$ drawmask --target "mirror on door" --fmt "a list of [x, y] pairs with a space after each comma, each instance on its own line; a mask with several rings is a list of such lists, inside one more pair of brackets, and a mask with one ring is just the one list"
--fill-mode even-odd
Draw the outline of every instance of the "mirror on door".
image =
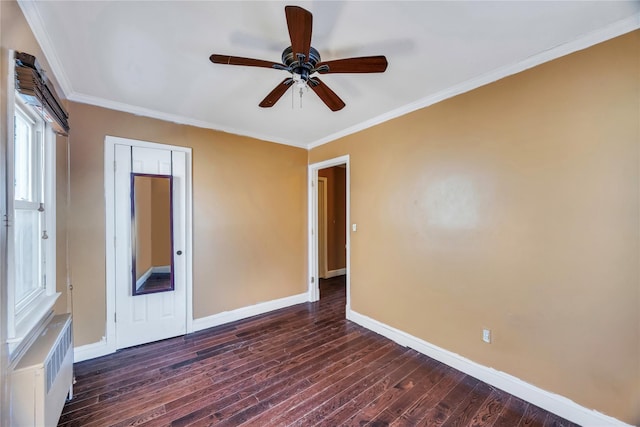
[[174, 290], [173, 263], [172, 182], [173, 178], [169, 175], [156, 175], [131, 173], [131, 226], [132, 248], [132, 292], [133, 296]]

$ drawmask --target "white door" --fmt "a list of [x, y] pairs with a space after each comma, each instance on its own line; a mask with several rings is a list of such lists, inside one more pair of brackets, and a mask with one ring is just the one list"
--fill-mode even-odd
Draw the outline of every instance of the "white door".
[[[115, 277], [116, 348], [123, 348], [185, 334], [187, 305], [185, 248], [186, 234], [186, 153], [167, 149], [145, 148], [116, 144], [114, 156], [115, 160], [115, 255], [116, 260]], [[173, 179], [172, 219], [173, 223], [173, 262], [174, 290], [133, 296], [132, 271], [133, 262], [131, 238], [132, 226], [131, 173], [141, 173], [153, 175], [171, 175]]]

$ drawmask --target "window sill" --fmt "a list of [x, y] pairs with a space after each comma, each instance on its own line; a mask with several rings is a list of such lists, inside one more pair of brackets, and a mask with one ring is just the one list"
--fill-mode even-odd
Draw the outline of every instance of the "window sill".
[[43, 295], [31, 303], [29, 309], [24, 310], [17, 319], [16, 325], [15, 336], [7, 339], [9, 354], [13, 356], [16, 349], [20, 347], [28, 336], [34, 331], [35, 327], [43, 321], [52, 310], [55, 303], [61, 293], [56, 293], [48, 295]]

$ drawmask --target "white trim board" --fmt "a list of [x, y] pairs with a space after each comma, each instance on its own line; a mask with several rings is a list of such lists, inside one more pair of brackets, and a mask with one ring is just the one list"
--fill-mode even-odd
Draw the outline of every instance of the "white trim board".
[[171, 273], [171, 267], [170, 265], [168, 266], [153, 266], [148, 269], [141, 277], [137, 279], [136, 284], [136, 290], [138, 290], [150, 276], [154, 273]]
[[350, 257], [351, 253], [350, 248], [350, 192], [350, 155], [344, 155], [339, 157], [326, 160], [308, 165], [308, 181], [307, 185], [308, 193], [308, 228], [307, 232], [308, 240], [308, 267], [309, 277], [308, 288], [309, 302], [318, 301], [320, 297], [319, 286], [318, 245], [317, 233], [313, 231], [319, 228], [317, 226], [318, 218], [317, 212], [318, 208], [318, 193], [317, 189], [318, 175], [318, 170], [336, 166], [345, 165], [346, 172], [345, 176], [346, 184], [346, 268], [346, 307], [348, 312], [350, 305]]
[[232, 310], [193, 320], [193, 332], [194, 332], [244, 319], [272, 311], [307, 302], [308, 293], [304, 293], [283, 298], [260, 303], [253, 305]]
[[346, 274], [347, 270], [346, 268], [342, 268], [340, 269], [332, 270], [328, 270], [326, 276], [327, 279], [339, 276], [344, 275]]
[[107, 342], [106, 337], [102, 337], [100, 341], [93, 343], [76, 347], [74, 347], [74, 363], [80, 362], [91, 359], [104, 356], [115, 352], [115, 348], [111, 349]]
[[480, 364], [430, 343], [364, 315], [348, 309], [346, 314], [348, 319], [401, 345], [406, 346], [491, 385], [575, 423], [585, 427], [632, 427], [632, 426], [614, 418], [584, 407], [567, 398], [542, 389], [508, 374]]

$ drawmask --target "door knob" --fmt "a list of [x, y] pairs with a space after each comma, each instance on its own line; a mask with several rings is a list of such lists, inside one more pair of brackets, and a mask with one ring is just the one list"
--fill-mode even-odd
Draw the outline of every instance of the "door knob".
[[180, 250], [179, 249], [176, 253], [178, 254], [176, 255], [182, 255], [182, 251]]

